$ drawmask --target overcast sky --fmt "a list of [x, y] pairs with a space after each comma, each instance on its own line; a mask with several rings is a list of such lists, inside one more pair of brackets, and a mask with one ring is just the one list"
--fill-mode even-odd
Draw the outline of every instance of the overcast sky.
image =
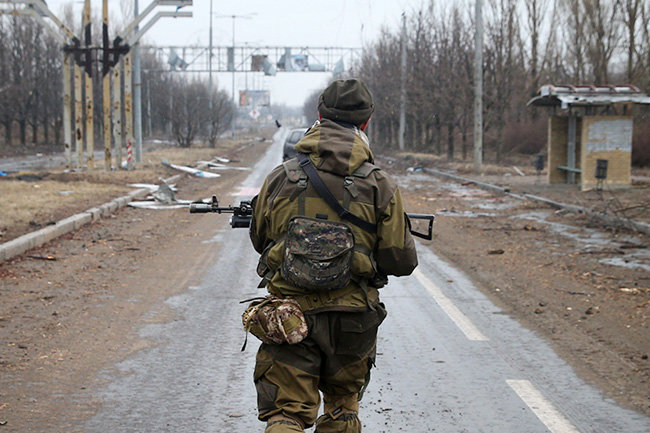
[[[293, 46], [361, 47], [363, 43], [368, 43], [376, 38], [382, 26], [398, 28], [402, 11], [411, 11], [429, 0], [245, 0], [233, 1], [213, 0], [214, 21], [213, 36], [214, 45], [228, 46], [232, 45], [232, 18], [220, 18], [216, 15], [249, 15], [251, 19], [235, 19], [235, 44]], [[156, 45], [208, 45], [210, 0], [194, 0], [194, 5], [185, 9], [193, 12], [193, 18], [173, 19], [161, 19], [148, 33], [146, 42]], [[271, 90], [272, 103], [285, 103], [289, 105], [301, 105], [308, 94], [326, 84], [331, 74], [313, 73], [281, 73], [274, 77], [264, 77], [260, 75], [254, 79], [248, 74], [248, 86]], [[231, 74], [217, 74], [219, 85], [230, 93], [231, 89]], [[119, 14], [121, 3], [136, 0], [109, 0], [110, 15]], [[71, 0], [48, 0], [47, 4], [57, 14], [61, 12], [61, 6]], [[95, 15], [100, 17], [102, 0], [90, 0]], [[244, 88], [244, 74], [237, 74], [235, 82], [236, 91]], [[75, 0], [75, 8], [80, 19], [83, 1]], [[139, 0], [140, 12], [149, 4], [151, 0]], [[170, 6], [159, 10], [174, 10]]]

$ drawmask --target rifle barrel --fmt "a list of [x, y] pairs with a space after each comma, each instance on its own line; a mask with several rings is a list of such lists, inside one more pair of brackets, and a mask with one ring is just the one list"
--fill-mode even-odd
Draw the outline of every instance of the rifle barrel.
[[189, 209], [190, 213], [207, 213], [211, 212], [212, 207], [210, 204], [202, 203], [191, 203]]

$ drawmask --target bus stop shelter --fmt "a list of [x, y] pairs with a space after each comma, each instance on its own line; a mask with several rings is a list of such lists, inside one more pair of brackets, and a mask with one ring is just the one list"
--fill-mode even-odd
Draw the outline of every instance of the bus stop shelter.
[[650, 98], [634, 86], [596, 86], [546, 85], [541, 87], [537, 95], [528, 102], [527, 106], [546, 107], [552, 110], [548, 125], [548, 183], [559, 183], [580, 184], [583, 190], [604, 185], [614, 188], [625, 188], [631, 185], [631, 163], [633, 120], [631, 109], [634, 104], [650, 105]]

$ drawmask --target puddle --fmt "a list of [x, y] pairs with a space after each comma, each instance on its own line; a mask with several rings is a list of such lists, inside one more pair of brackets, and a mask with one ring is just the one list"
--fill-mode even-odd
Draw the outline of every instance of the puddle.
[[[546, 225], [552, 232], [572, 240], [584, 250], [596, 249], [605, 247], [612, 248], [618, 248], [625, 244], [636, 244], [637, 242], [633, 237], [622, 237], [618, 240], [613, 240], [609, 234], [595, 229], [573, 226], [566, 224], [548, 221], [547, 219], [550, 214], [545, 212], [532, 212], [510, 217], [512, 218], [532, 220]], [[650, 251], [646, 248], [642, 248], [635, 251], [626, 252], [626, 254], [614, 257], [608, 257], [600, 259], [599, 263], [631, 269], [638, 269], [650, 271]]]
[[485, 210], [503, 210], [518, 206], [518, 203], [509, 199], [508, 201], [483, 201], [479, 203], [473, 204], [472, 207], [474, 207]]
[[619, 245], [612, 241], [608, 235], [595, 229], [587, 228], [582, 228], [561, 223], [548, 221], [547, 219], [550, 214], [545, 212], [532, 212], [513, 216], [510, 218], [525, 219], [545, 224], [549, 227], [552, 232], [573, 240], [577, 243], [582, 245], [583, 249], [587, 249], [592, 247], [615, 246]]
[[452, 217], [472, 218], [481, 217], [496, 217], [497, 215], [493, 213], [478, 213], [471, 211], [455, 211], [443, 210], [445, 211], [436, 212], [436, 215], [444, 215]]
[[646, 264], [650, 262], [650, 252], [646, 250], [641, 252], [633, 254], [628, 254], [624, 256], [620, 257], [603, 258], [598, 262], [607, 265], [617, 266], [629, 269], [639, 269], [644, 270], [650, 272], [650, 265]]
[[491, 194], [483, 190], [470, 187], [461, 184], [450, 182], [441, 185], [443, 189], [450, 191], [450, 196], [454, 197], [463, 198], [485, 197]]
[[427, 174], [419, 172], [410, 172], [409, 174], [400, 176], [395, 176], [400, 186], [405, 185], [409, 185], [415, 182], [438, 183], [441, 181], [437, 178]]

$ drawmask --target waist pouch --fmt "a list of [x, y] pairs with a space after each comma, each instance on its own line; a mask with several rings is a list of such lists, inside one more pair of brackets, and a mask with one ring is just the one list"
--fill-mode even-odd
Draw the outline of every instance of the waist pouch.
[[346, 223], [296, 216], [289, 221], [284, 245], [283, 258], [280, 270], [282, 277], [291, 284], [308, 292], [336, 290], [346, 286], [350, 282], [355, 240], [353, 232]]
[[301, 342], [308, 334], [308, 327], [303, 313], [297, 301], [289, 298], [283, 299], [270, 295], [269, 296], [255, 300], [248, 306], [242, 315], [242, 322], [245, 329], [266, 344], [295, 344]]

